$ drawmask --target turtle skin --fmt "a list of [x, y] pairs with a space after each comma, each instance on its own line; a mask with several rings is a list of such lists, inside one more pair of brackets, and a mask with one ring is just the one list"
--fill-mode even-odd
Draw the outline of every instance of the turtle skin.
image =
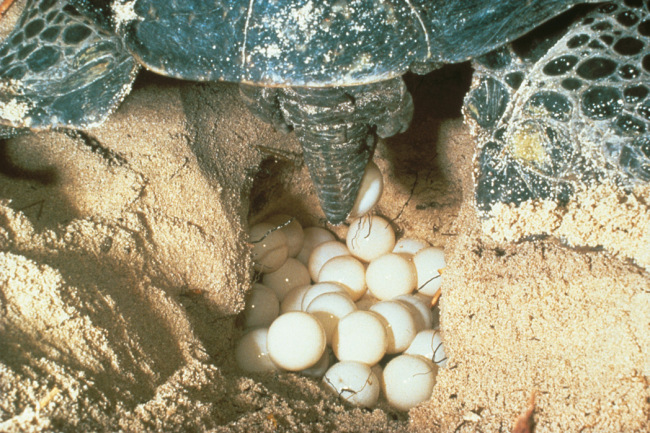
[[541, 35], [535, 34], [476, 59], [472, 89], [466, 97], [465, 113], [479, 141], [475, 164], [475, 196], [477, 209], [483, 218], [490, 218], [492, 209], [499, 203], [517, 206], [526, 201], [551, 200], [564, 207], [577, 192], [607, 182], [614, 184], [624, 193], [630, 194], [636, 186], [650, 184], [650, 2], [627, 0], [574, 11], [560, 18], [562, 29], [571, 21], [567, 32], [550, 29]]
[[[485, 53], [512, 40], [578, 2], [571, 0], [532, 0], [523, 8], [518, 0], [487, 2], [480, 0], [427, 0], [394, 2], [369, 0], [318, 2], [312, 0], [258, 1], [225, 0], [208, 3], [200, 0], [175, 1], [137, 0], [131, 4], [127, 19], [118, 26], [126, 44], [140, 62], [156, 72], [180, 78], [198, 80], [224, 80], [242, 83], [244, 99], [253, 112], [282, 130], [295, 129], [325, 216], [331, 224], [343, 223], [353, 207], [365, 168], [372, 156], [377, 137], [387, 137], [406, 129], [412, 116], [412, 103], [400, 77], [408, 71], [425, 73], [445, 63], [460, 62]], [[264, 87], [296, 90], [264, 90]], [[373, 101], [373, 105], [364, 105], [364, 101]], [[250, 85], [263, 87], [255, 91]]]
[[275, 88], [240, 84], [242, 98], [253, 113], [282, 131], [294, 130], [303, 147], [303, 157], [308, 167], [324, 213], [330, 223], [337, 224], [344, 222], [356, 198], [362, 178], [359, 174], [363, 172], [374, 151], [377, 137], [389, 137], [406, 130], [412, 118], [414, 109], [412, 99], [401, 77], [386, 81], [357, 86], [316, 88], [302, 87]]
[[85, 128], [103, 122], [129, 91], [139, 63], [160, 74], [184, 79], [204, 81], [222, 80], [242, 83], [242, 95], [254, 113], [283, 130], [296, 130], [326, 217], [335, 225], [344, 221], [354, 204], [365, 166], [372, 156], [376, 140], [406, 130], [414, 107], [400, 77], [407, 71], [424, 73], [445, 64], [464, 61], [487, 53], [511, 41], [576, 4], [591, 0], [530, 0], [523, 6], [519, 0], [486, 1], [482, 0], [406, 0], [398, 2], [379, 0], [354, 0], [327, 2], [308, 0], [220, 0], [209, 2], [202, 0], [29, 0], [15, 31], [0, 48], [0, 124], [14, 128], [42, 129], [57, 128]]
[[318, 87], [362, 85], [386, 80], [400, 76], [412, 69], [425, 70], [447, 63], [458, 63], [487, 53], [522, 35], [575, 4], [589, 2], [576, 0], [529, 0], [523, 6], [521, 0], [404, 0], [400, 1], [370, 0], [323, 1], [309, 0], [220, 0], [208, 2], [204, 0], [137, 0], [126, 3], [129, 7], [118, 27], [127, 45], [139, 61], [149, 69], [177, 78], [205, 81], [221, 80], [277, 87]]
[[138, 66], [121, 39], [112, 32], [105, 21], [103, 25], [89, 16], [82, 14], [67, 1], [55, 0], [29, 0], [14, 30], [0, 46], [0, 123], [7, 127], [36, 130], [55, 128], [83, 129], [102, 123], [130, 91]]

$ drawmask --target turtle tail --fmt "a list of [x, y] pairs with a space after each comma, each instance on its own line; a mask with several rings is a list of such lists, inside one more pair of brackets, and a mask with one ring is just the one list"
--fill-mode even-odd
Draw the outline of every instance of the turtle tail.
[[[293, 128], [303, 148], [303, 156], [308, 167], [324, 213], [330, 224], [340, 224], [347, 218], [354, 204], [365, 168], [372, 157], [378, 136], [387, 137], [407, 129], [413, 114], [412, 100], [402, 79], [398, 78], [360, 86], [315, 88], [311, 87], [293, 87], [276, 89], [274, 93], [284, 121]], [[262, 104], [266, 107], [272, 107], [267, 94]], [[242, 89], [242, 93], [249, 97], [254, 93], [250, 89]], [[277, 115], [268, 113], [261, 118], [276, 119]], [[259, 111], [261, 105], [252, 110], [255, 114]]]

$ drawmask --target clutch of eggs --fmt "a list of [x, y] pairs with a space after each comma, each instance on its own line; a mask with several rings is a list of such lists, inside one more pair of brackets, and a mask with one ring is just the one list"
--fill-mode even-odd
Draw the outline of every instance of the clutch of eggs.
[[[238, 343], [235, 354], [240, 369], [250, 372], [296, 371], [312, 377], [318, 377], [342, 399], [356, 406], [373, 407], [382, 393], [390, 405], [400, 410], [406, 410], [430, 398], [438, 369], [445, 366], [446, 360], [440, 332], [430, 305], [432, 297], [440, 287], [442, 270], [445, 266], [443, 251], [420, 240], [406, 238], [397, 240], [389, 222], [378, 216], [363, 216], [352, 220], [344, 242], [339, 241], [330, 231], [319, 227], [303, 228], [297, 220], [288, 215], [275, 215], [249, 229], [255, 269], [262, 274], [261, 283], [256, 283], [249, 293], [242, 321], [247, 330]], [[356, 207], [368, 212], [381, 194], [375, 166], [370, 168], [372, 200], [360, 194], [362, 203]]]

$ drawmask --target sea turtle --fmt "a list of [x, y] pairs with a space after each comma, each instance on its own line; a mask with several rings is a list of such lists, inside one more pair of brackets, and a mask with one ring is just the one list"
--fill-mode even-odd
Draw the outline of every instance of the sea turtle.
[[[511, 60], [498, 74], [491, 58], [507, 60], [513, 51], [502, 47], [548, 20], [587, 0], [504, 0], [496, 1], [474, 0], [216, 0], [29, 0], [15, 29], [0, 48], [0, 123], [14, 129], [85, 128], [102, 121], [128, 93], [139, 63], [160, 74], [191, 80], [222, 80], [240, 83], [241, 94], [253, 113], [282, 130], [294, 130], [299, 139], [325, 215], [334, 225], [344, 221], [353, 205], [365, 167], [372, 156], [377, 137], [388, 137], [408, 128], [414, 105], [401, 77], [405, 72], [425, 73], [442, 65], [478, 57], [486, 84], [477, 86], [468, 99], [469, 110], [486, 133], [498, 136], [503, 127], [494, 119], [505, 115], [512, 87], [509, 81], [520, 71], [519, 83], [528, 83], [525, 68], [536, 71], [535, 60], [544, 57], [536, 52], [549, 48], [545, 42], [535, 45], [531, 62]], [[491, 170], [501, 151], [487, 152], [496, 145], [484, 145], [478, 183], [479, 207], [494, 200], [518, 201], [517, 195], [484, 193], [514, 170]], [[550, 140], [543, 148], [548, 156], [530, 164], [546, 178], [554, 176], [566, 154]], [[541, 95], [531, 106], [555, 125], [563, 109]], [[647, 61], [643, 60], [641, 79], [647, 83]], [[618, 152], [620, 158], [631, 161], [628, 150]], [[646, 10], [638, 12], [637, 18], [645, 24]], [[641, 37], [647, 25], [637, 23]], [[626, 90], [612, 83], [607, 89]], [[604, 96], [592, 95], [596, 105]], [[611, 61], [622, 62], [620, 52]], [[540, 194], [536, 188], [529, 195]]]

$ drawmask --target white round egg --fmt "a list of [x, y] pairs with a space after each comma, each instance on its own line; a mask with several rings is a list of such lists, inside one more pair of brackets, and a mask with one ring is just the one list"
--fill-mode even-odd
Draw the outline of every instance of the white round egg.
[[360, 299], [366, 292], [365, 272], [366, 272], [365, 266], [357, 259], [349, 255], [343, 255], [328, 260], [322, 267], [318, 276], [318, 282], [338, 282], [350, 289], [349, 294], [353, 301]]
[[328, 293], [334, 292], [346, 295], [348, 294], [349, 289], [343, 285], [339, 283], [333, 282], [324, 282], [312, 285], [305, 293], [303, 297], [301, 307], [301, 311], [305, 311], [311, 302], [317, 297], [323, 294]]
[[303, 300], [306, 293], [312, 286], [311, 284], [305, 284], [307, 285], [300, 286], [293, 289], [289, 292], [287, 294], [281, 303], [280, 308], [280, 314], [286, 313], [290, 311], [303, 311]]
[[265, 222], [277, 227], [282, 227], [280, 230], [284, 233], [287, 238], [288, 252], [288, 257], [296, 257], [303, 247], [304, 239], [304, 234], [302, 226], [296, 218], [285, 214], [276, 214], [267, 218]]
[[374, 162], [370, 161], [367, 165], [362, 178], [358, 194], [351, 211], [349, 215], [351, 217], [359, 217], [368, 213], [378, 202], [383, 192], [383, 177], [380, 170]]
[[375, 297], [370, 293], [366, 292], [360, 299], [356, 301], [357, 309], [366, 311], [370, 309], [370, 307], [378, 302], [380, 302], [380, 300]]
[[381, 300], [387, 300], [402, 295], [409, 294], [415, 289], [417, 282], [416, 268], [408, 256], [403, 254], [388, 253], [377, 258], [370, 263], [366, 271], [366, 283], [369, 291], [372, 295]]
[[307, 266], [309, 261], [309, 258], [313, 249], [314, 248], [322, 243], [336, 240], [335, 235], [327, 229], [319, 227], [308, 227], [303, 230], [304, 237], [302, 249], [301, 250], [296, 257], [300, 261]]
[[434, 329], [439, 329], [439, 323], [440, 317], [439, 319], [440, 309], [439, 304], [432, 306], [433, 298], [432, 296], [426, 295], [416, 291], [410, 295], [417, 299], [423, 303], [428, 307], [432, 314], [433, 320], [431, 328]]
[[337, 358], [341, 361], [354, 361], [361, 362], [371, 365], [375, 364], [380, 361], [386, 352], [388, 341], [386, 330], [380, 316], [373, 312], [367, 311], [355, 311], [340, 319], [337, 327], [332, 339], [332, 348]]
[[378, 216], [366, 216], [353, 220], [350, 224], [346, 237], [346, 244], [351, 254], [365, 262], [369, 262], [378, 257], [391, 251], [395, 245], [395, 233], [389, 222]]
[[324, 353], [326, 346], [326, 337], [324, 329], [318, 320], [311, 315], [303, 312], [289, 312], [278, 317], [269, 328], [267, 339], [268, 354], [276, 365], [290, 371], [297, 371], [309, 368], [316, 364]]
[[306, 285], [310, 283], [310, 276], [306, 266], [295, 258], [289, 257], [282, 266], [275, 271], [264, 274], [262, 280], [263, 284], [273, 290], [276, 294], [281, 303], [288, 292], [297, 287]]
[[441, 270], [446, 266], [443, 249], [435, 247], [429, 247], [419, 251], [413, 258], [413, 262], [416, 268], [417, 274], [417, 288], [418, 292], [432, 297], [441, 286], [442, 280]]
[[417, 405], [430, 399], [435, 384], [438, 367], [429, 360], [419, 356], [407, 355], [400, 355], [390, 361], [383, 370], [383, 383], [384, 393], [390, 405], [399, 410], [407, 411]]
[[340, 256], [351, 255], [345, 244], [338, 241], [328, 241], [317, 246], [313, 249], [309, 258], [308, 268], [312, 281], [318, 281], [318, 276], [323, 265], [332, 258]]
[[401, 295], [395, 298], [395, 300], [399, 301], [411, 306], [416, 315], [416, 320], [418, 323], [418, 332], [425, 329], [429, 329], [433, 328], [434, 316], [429, 304], [424, 301], [420, 298], [412, 294], [408, 295]]
[[249, 241], [252, 245], [252, 257], [254, 264], [254, 268], [259, 272], [272, 272], [280, 268], [284, 263], [288, 257], [288, 245], [286, 235], [280, 230], [276, 229], [276, 226], [268, 223], [259, 223], [249, 229]]
[[323, 354], [317, 363], [310, 367], [306, 369], [300, 371], [300, 374], [310, 377], [315, 378], [322, 378], [330, 366], [331, 359], [334, 359], [329, 348], [326, 348]]
[[244, 325], [246, 328], [259, 327], [267, 327], [279, 316], [279, 301], [273, 290], [261, 284], [255, 283], [247, 296], [247, 300], [244, 312]]
[[235, 356], [238, 366], [244, 371], [252, 373], [278, 371], [279, 369], [273, 362], [268, 354], [267, 345], [267, 340], [268, 328], [256, 328], [243, 335], [236, 346], [235, 352]]
[[396, 301], [383, 301], [377, 303], [370, 307], [369, 311], [374, 312], [381, 316], [384, 320], [387, 333], [388, 342], [386, 350], [386, 354], [394, 354], [402, 352], [407, 349], [417, 334], [417, 327], [415, 319], [408, 307], [401, 303]]
[[429, 247], [429, 245], [426, 241], [417, 239], [407, 238], [403, 238], [398, 240], [392, 252], [397, 253], [404, 253], [413, 255], [422, 249]]
[[381, 388], [383, 389], [383, 368], [380, 363], [379, 363], [372, 366], [371, 369], [378, 379], [379, 379]]
[[356, 310], [356, 306], [347, 294], [334, 292], [322, 294], [313, 299], [306, 308], [306, 312], [311, 314], [319, 320], [325, 331], [326, 335], [327, 343], [331, 344], [332, 338], [339, 321], [343, 317]]
[[361, 406], [371, 408], [376, 404], [379, 396], [381, 387], [379, 379], [369, 366], [363, 363], [351, 361], [343, 361], [335, 364], [327, 370], [322, 381], [342, 399], [356, 406]]
[[430, 360], [441, 367], [446, 367], [447, 359], [443, 344], [441, 337], [441, 333], [439, 330], [428, 329], [419, 332], [415, 337], [410, 346], [406, 349], [405, 354], [418, 355]]

